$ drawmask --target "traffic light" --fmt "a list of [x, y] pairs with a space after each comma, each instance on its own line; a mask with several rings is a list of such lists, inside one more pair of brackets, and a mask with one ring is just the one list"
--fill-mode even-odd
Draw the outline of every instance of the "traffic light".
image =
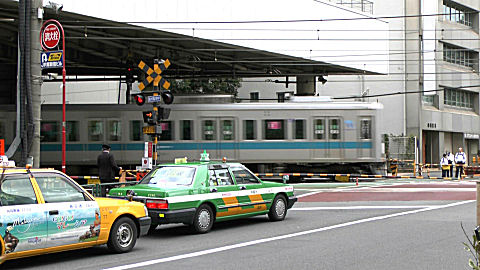
[[134, 79], [133, 81], [133, 69], [132, 67], [128, 67], [127, 69], [126, 76], [126, 83], [129, 84], [133, 83]]
[[163, 120], [168, 119], [170, 114], [170, 108], [167, 108], [157, 107], [158, 109], [157, 121], [159, 122]]
[[134, 96], [134, 97], [136, 104], [140, 106], [144, 104], [146, 100], [145, 96], [142, 94], [137, 94], [135, 95]]
[[154, 112], [155, 111], [142, 111], [143, 115], [144, 123], [146, 123], [150, 125], [156, 125], [157, 123], [156, 116]]
[[174, 98], [173, 94], [169, 91], [163, 91], [161, 94], [162, 99], [164, 103], [168, 105], [173, 103]]

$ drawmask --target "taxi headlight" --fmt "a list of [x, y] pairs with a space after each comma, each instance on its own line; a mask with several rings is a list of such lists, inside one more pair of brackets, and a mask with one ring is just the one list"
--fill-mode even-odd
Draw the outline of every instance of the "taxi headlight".
[[146, 206], [144, 205], [145, 216], [148, 216], [148, 210]]

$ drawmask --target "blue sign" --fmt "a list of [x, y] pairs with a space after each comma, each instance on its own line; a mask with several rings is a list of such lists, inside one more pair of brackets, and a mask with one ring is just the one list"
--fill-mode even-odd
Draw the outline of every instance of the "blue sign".
[[157, 96], [149, 96], [147, 97], [147, 101], [148, 103], [161, 102], [161, 96], [159, 95]]
[[63, 66], [63, 51], [61, 50], [59, 51], [54, 51], [42, 52], [41, 55], [41, 67], [42, 69], [55, 68], [62, 68]]

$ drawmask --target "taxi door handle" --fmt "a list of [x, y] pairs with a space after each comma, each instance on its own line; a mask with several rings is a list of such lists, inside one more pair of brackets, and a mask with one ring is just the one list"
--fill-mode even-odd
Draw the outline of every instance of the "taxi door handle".
[[217, 189], [215, 188], [211, 188], [210, 191], [213, 192], [217, 192]]
[[239, 189], [242, 190], [246, 190], [246, 187], [244, 186], [240, 186]]
[[58, 215], [59, 213], [59, 211], [57, 210], [50, 210], [49, 213], [49, 215]]

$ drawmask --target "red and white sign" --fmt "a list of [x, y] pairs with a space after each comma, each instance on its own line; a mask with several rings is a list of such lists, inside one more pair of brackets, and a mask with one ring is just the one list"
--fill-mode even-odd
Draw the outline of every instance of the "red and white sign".
[[45, 47], [45, 48], [50, 49], [57, 47], [60, 41], [61, 36], [60, 31], [57, 25], [55, 24], [49, 24], [43, 29], [42, 36], [42, 42]]

